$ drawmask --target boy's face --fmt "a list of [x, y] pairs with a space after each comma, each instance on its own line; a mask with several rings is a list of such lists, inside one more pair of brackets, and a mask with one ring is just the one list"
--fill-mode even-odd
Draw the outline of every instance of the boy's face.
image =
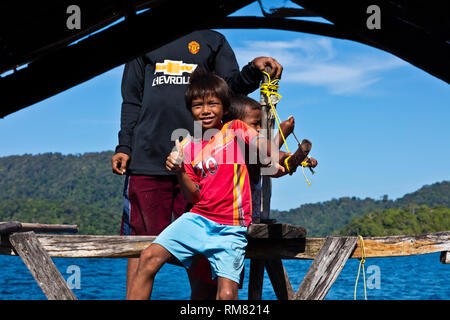
[[246, 107], [245, 111], [245, 115], [242, 121], [251, 127], [258, 131], [261, 129], [261, 110], [259, 109], [254, 109], [250, 107]]
[[218, 128], [220, 124], [223, 117], [224, 113], [222, 102], [217, 96], [213, 95], [208, 95], [208, 96], [197, 98], [192, 101], [192, 105], [191, 109], [195, 121], [201, 121], [203, 130], [204, 129]]

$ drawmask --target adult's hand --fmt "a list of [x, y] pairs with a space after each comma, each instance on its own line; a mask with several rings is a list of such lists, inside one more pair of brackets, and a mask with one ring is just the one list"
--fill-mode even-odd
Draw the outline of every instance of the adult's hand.
[[121, 175], [125, 174], [126, 172], [128, 161], [130, 160], [130, 156], [124, 153], [117, 153], [111, 158], [111, 162], [112, 168], [113, 173]]
[[271, 57], [256, 57], [252, 62], [253, 65], [257, 68], [263, 72], [266, 66], [270, 66], [271, 68], [271, 72], [270, 74], [271, 78], [276, 79], [281, 79], [283, 68], [281, 64], [278, 61]]

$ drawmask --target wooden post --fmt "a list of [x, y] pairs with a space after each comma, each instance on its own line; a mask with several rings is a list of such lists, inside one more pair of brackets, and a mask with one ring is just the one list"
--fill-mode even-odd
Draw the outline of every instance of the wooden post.
[[33, 276], [49, 300], [76, 300], [76, 298], [72, 291], [68, 287], [66, 282], [50, 258], [46, 251], [42, 246], [33, 231], [29, 232], [24, 232], [14, 233], [9, 236], [9, 241], [30, 271]]
[[444, 264], [450, 264], [450, 251], [441, 251], [440, 258], [440, 262]]
[[[266, 138], [272, 140], [273, 138], [273, 133], [275, 117], [271, 110], [271, 108], [267, 96], [261, 93], [260, 96], [260, 104], [262, 108], [261, 117], [261, 126], [262, 132], [266, 133]], [[262, 181], [261, 202], [260, 214], [261, 219], [270, 219], [270, 210], [271, 188], [271, 177], [266, 175], [261, 177]], [[268, 79], [266, 75], [263, 75], [263, 83], [267, 83], [269, 79]], [[266, 67], [265, 70], [269, 75], [271, 71], [271, 67]], [[272, 103], [275, 107], [277, 101], [272, 100]]]
[[249, 284], [248, 291], [248, 300], [261, 300], [264, 274], [264, 260], [258, 259], [251, 259], [250, 262]]
[[323, 300], [334, 282], [338, 276], [346, 262], [354, 250], [357, 244], [357, 237], [334, 237], [328, 236], [320, 251], [308, 270], [297, 292], [294, 297], [295, 300]]
[[275, 260], [265, 260], [265, 266], [270, 279], [274, 290], [278, 300], [293, 300], [294, 292], [291, 285], [289, 278], [283, 265], [281, 259]]

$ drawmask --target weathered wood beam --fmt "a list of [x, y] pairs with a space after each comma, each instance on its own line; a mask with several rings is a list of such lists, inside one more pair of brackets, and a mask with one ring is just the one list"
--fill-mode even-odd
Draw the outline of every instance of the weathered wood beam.
[[[120, 258], [139, 257], [141, 251], [151, 244], [155, 237], [151, 236], [106, 236], [84, 235], [62, 235], [36, 234], [37, 237], [51, 257], [83, 257], [106, 258]], [[407, 256], [412, 255], [425, 254], [444, 251], [450, 251], [450, 231], [420, 235], [376, 237], [364, 238], [364, 245], [367, 258], [376, 257]], [[287, 239], [250, 239], [247, 249], [246, 258], [259, 259], [304, 259], [309, 260], [314, 259], [325, 242], [325, 238]], [[2, 237], [2, 243], [0, 247], [0, 254], [15, 255], [7, 240]], [[359, 241], [350, 258], [361, 258]]]
[[15, 233], [9, 236], [10, 242], [16, 251], [30, 271], [32, 275], [39, 285], [46, 296], [50, 300], [76, 300], [75, 296], [60, 273], [47, 253], [40, 243], [33, 231], [29, 232], [21, 232]]
[[74, 233], [78, 232], [78, 227], [75, 225], [53, 224], [26, 223], [14, 221], [10, 222], [0, 222], [0, 234], [4, 233], [3, 234], [15, 232], [23, 232], [32, 231], [42, 233]]
[[[375, 237], [364, 238], [364, 244], [366, 255], [366, 257], [402, 256], [433, 253], [443, 251], [450, 251], [450, 231], [443, 232], [439, 232], [427, 234], [407, 236], [401, 235], [397, 236]], [[361, 258], [361, 249], [359, 241], [358, 245], [351, 257], [352, 258]]]
[[294, 297], [295, 300], [323, 300], [344, 266], [356, 245], [358, 238], [354, 237], [327, 237], [322, 247], [307, 272]]
[[272, 224], [251, 224], [248, 229], [247, 234], [247, 238], [262, 239], [296, 239], [305, 238], [307, 232], [305, 228], [301, 226], [297, 226], [289, 224], [279, 223]]

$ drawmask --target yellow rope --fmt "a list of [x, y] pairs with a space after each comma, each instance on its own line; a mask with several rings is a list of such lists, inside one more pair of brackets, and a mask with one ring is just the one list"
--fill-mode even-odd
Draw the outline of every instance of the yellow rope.
[[307, 181], [308, 186], [312, 185], [311, 184], [306, 175], [304, 169], [306, 167], [308, 167], [308, 163], [305, 161], [304, 160], [301, 164], [302, 170], [302, 172], [306, 181]]
[[364, 265], [366, 256], [365, 253], [364, 241], [361, 235], [359, 235], [359, 237], [361, 245], [361, 260], [359, 265], [358, 272], [355, 284], [354, 296], [354, 300], [356, 300], [356, 298], [357, 286], [360, 273], [361, 265], [362, 265], [363, 272], [364, 288], [365, 300], [367, 300], [366, 287], [365, 276], [365, 272]]
[[[270, 76], [266, 71], [261, 71], [267, 76], [268, 82], [266, 83], [261, 83], [260, 89], [262, 94], [266, 96], [270, 106], [273, 114], [277, 123], [278, 128], [282, 138], [285, 146], [288, 153], [290, 153], [286, 140], [283, 133], [281, 129], [280, 121], [281, 121], [275, 108], [272, 103], [271, 99], [271, 95], [275, 95], [279, 100], [283, 97], [277, 92], [279, 85], [278, 86], [279, 79], [271, 80]], [[309, 186], [312, 185], [306, 176], [303, 168], [308, 166], [307, 162], [302, 162], [302, 172]], [[284, 161], [285, 167], [290, 174], [290, 169], [288, 163], [288, 161], [291, 156], [288, 156]], [[299, 145], [300, 147], [300, 142]]]
[[281, 135], [284, 143], [286, 147], [287, 152], [290, 153], [289, 149], [286, 142], [284, 135], [281, 129], [279, 117], [274, 106], [273, 105], [270, 97], [273, 95], [277, 96], [279, 100], [283, 97], [277, 92], [279, 85], [278, 86], [279, 79], [277, 79], [271, 80], [270, 76], [267, 72], [263, 71], [262, 71], [267, 77], [269, 82], [265, 83], [261, 83], [261, 93], [266, 95], [268, 101], [275, 118]]

